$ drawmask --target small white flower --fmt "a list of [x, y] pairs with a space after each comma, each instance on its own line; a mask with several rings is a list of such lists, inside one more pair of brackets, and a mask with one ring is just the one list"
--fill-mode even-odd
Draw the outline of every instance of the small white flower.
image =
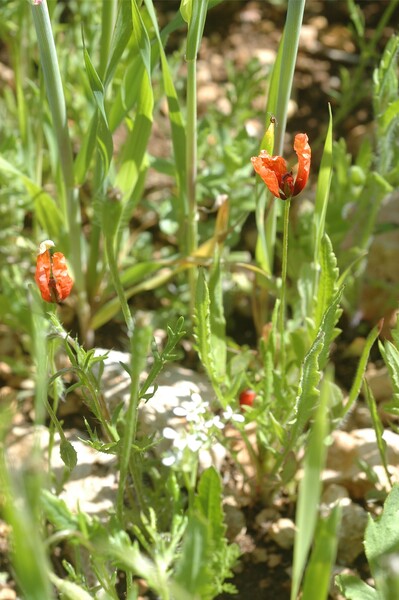
[[186, 442], [186, 446], [193, 452], [196, 453], [202, 447], [203, 443], [203, 441], [195, 436], [196, 435], [189, 435]]
[[178, 436], [177, 431], [169, 427], [165, 427], [163, 430], [163, 436], [167, 439], [174, 440]]
[[221, 420], [219, 415], [217, 415], [210, 419], [205, 422], [204, 425], [207, 429], [212, 429], [210, 428], [215, 427], [221, 430], [224, 429], [225, 425]]
[[179, 417], [184, 417], [189, 422], [200, 423], [202, 417], [207, 411], [208, 407], [208, 403], [203, 400], [201, 396], [197, 393], [193, 391], [190, 401], [185, 401], [179, 406], [173, 409], [174, 414]]
[[177, 458], [175, 455], [171, 454], [171, 455], [166, 456], [162, 459], [162, 463], [166, 466], [171, 466], [176, 462]]
[[241, 423], [245, 422], [245, 418], [242, 414], [236, 413], [234, 413], [232, 408], [228, 405], [223, 413], [223, 417], [227, 420], [231, 420], [237, 422], [241, 422]]

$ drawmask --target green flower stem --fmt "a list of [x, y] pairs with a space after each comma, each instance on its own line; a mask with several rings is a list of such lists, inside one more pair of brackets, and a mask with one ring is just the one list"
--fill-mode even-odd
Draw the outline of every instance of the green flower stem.
[[47, 97], [52, 117], [53, 126], [56, 137], [61, 171], [63, 179], [65, 197], [62, 208], [66, 219], [70, 240], [70, 260], [73, 270], [76, 288], [78, 292], [78, 312], [82, 336], [87, 337], [87, 325], [89, 318], [89, 310], [85, 288], [83, 268], [81, 217], [78, 191], [75, 186], [72, 149], [69, 134], [65, 99], [53, 35], [46, 0], [40, 3], [31, 6], [33, 19], [37, 36], [41, 64], [44, 76]]
[[113, 285], [117, 294], [127, 328], [129, 339], [132, 337], [134, 330], [134, 320], [129, 308], [128, 304], [119, 275], [119, 271], [115, 253], [115, 237], [113, 236], [105, 235], [105, 243], [107, 258]]
[[[283, 43], [281, 61], [281, 65], [278, 82], [278, 88], [276, 104], [271, 109], [275, 113], [277, 124], [275, 131], [273, 155], [283, 155], [283, 145], [287, 119], [288, 104], [290, 98], [299, 42], [299, 37], [302, 23], [305, 4], [305, 0], [289, 0], [288, 5], [286, 23], [282, 43]], [[280, 316], [281, 371], [283, 380], [285, 379], [286, 355], [284, 339], [286, 299], [286, 281], [288, 246], [288, 232], [290, 200], [286, 200], [284, 210], [282, 272], [282, 278]], [[267, 223], [268, 230], [274, 231], [274, 222]], [[269, 215], [273, 218], [276, 213]]]
[[[136, 440], [138, 416], [139, 394], [139, 380], [144, 364], [146, 355], [144, 349], [149, 336], [149, 328], [145, 326], [135, 328], [135, 322], [128, 305], [120, 278], [115, 251], [115, 246], [121, 210], [120, 202], [108, 201], [103, 216], [103, 225], [105, 237], [106, 252], [112, 281], [118, 297], [127, 328], [130, 345], [131, 364], [129, 373], [131, 378], [129, 403], [126, 413], [122, 449], [120, 457], [120, 473], [117, 503], [117, 511], [118, 517], [122, 523], [124, 511], [124, 500], [127, 477], [129, 471], [132, 479], [139, 510], [145, 510], [145, 502], [140, 473], [140, 467], [137, 452], [133, 450]], [[113, 217], [106, 227], [104, 226], [111, 217]]]
[[274, 154], [282, 155], [283, 151], [283, 145], [287, 119], [288, 104], [290, 99], [299, 41], [299, 37], [302, 23], [305, 4], [305, 0], [289, 0], [288, 5], [286, 23], [284, 33], [281, 66], [276, 106], [274, 109], [278, 125], [275, 132]]
[[[186, 192], [187, 204], [186, 212], [187, 216], [187, 229], [186, 248], [187, 256], [192, 256], [196, 250], [198, 241], [197, 222], [197, 209], [196, 190], [197, 168], [197, 115], [196, 92], [197, 87], [196, 76], [196, 57], [194, 59], [187, 61], [187, 114], [186, 133], [187, 137], [186, 160], [187, 184]], [[193, 311], [196, 283], [196, 269], [192, 268], [189, 271], [189, 278], [191, 313], [193, 315]]]
[[140, 397], [139, 392], [140, 374], [144, 370], [148, 347], [152, 332], [150, 327], [144, 323], [140, 323], [140, 326], [136, 327], [133, 335], [131, 339], [130, 350], [130, 356], [131, 356], [129, 373], [131, 378], [129, 403], [126, 411], [120, 458], [120, 471], [117, 502], [117, 514], [122, 523], [124, 508], [124, 500], [128, 473], [129, 471], [133, 483], [137, 509], [141, 511], [146, 511], [146, 506], [141, 475], [141, 458], [139, 455], [139, 449], [135, 447], [137, 434], [138, 410]]
[[283, 240], [282, 257], [281, 291], [279, 321], [280, 337], [280, 360], [282, 381], [285, 381], [286, 361], [286, 353], [284, 333], [285, 333], [286, 291], [287, 268], [288, 258], [288, 246], [289, 224], [289, 216], [291, 199], [286, 199], [284, 206]]
[[[208, 0], [201, 0], [201, 2], [181, 2], [181, 13], [188, 26], [186, 51], [187, 73], [186, 118], [186, 198], [185, 215], [187, 220], [186, 229], [186, 248], [187, 256], [192, 256], [198, 247], [196, 182], [197, 178], [197, 77], [196, 73], [197, 65], [197, 58], [205, 23], [208, 6]], [[190, 267], [189, 272], [190, 304], [190, 311], [193, 315], [197, 273], [196, 269]]]

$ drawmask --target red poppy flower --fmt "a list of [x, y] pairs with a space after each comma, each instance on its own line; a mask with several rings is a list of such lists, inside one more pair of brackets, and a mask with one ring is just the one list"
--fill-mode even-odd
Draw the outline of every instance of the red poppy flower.
[[294, 178], [292, 171], [287, 171], [287, 165], [285, 159], [280, 156], [271, 156], [265, 150], [261, 150], [260, 155], [251, 159], [254, 169], [260, 176], [273, 195], [284, 200], [297, 196], [302, 191], [306, 184], [309, 176], [311, 159], [311, 149], [308, 142], [308, 135], [301, 133], [295, 136], [294, 149], [298, 157], [298, 166], [296, 178]]
[[73, 284], [73, 280], [69, 277], [65, 256], [59, 252], [52, 253], [51, 249], [55, 244], [50, 240], [40, 243], [37, 260], [35, 276], [35, 280], [40, 290], [42, 298], [46, 301], [58, 303], [65, 299], [70, 294]]
[[239, 400], [240, 406], [246, 405], [247, 406], [252, 406], [256, 397], [256, 393], [255, 391], [250, 389], [246, 389], [241, 392], [239, 396]]

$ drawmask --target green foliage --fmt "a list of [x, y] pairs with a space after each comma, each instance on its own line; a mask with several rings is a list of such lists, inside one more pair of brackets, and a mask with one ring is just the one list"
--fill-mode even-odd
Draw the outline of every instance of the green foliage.
[[341, 515], [340, 508], [337, 506], [332, 509], [331, 513], [328, 517], [319, 519], [314, 536], [314, 545], [308, 565], [305, 572], [302, 596], [304, 600], [310, 600], [314, 595], [314, 590], [317, 589], [320, 600], [328, 597], [328, 592], [330, 588], [330, 576], [336, 556], [338, 539], [338, 530]]
[[[220, 353], [218, 341], [222, 344], [222, 348], [225, 348], [224, 337], [220, 337], [220, 326], [223, 326], [223, 317], [220, 311], [220, 307], [217, 303], [218, 298], [214, 294], [211, 301], [209, 288], [205, 278], [205, 271], [201, 269], [198, 277], [197, 284], [195, 310], [195, 327], [194, 331], [196, 342], [196, 348], [200, 359], [206, 370], [209, 377], [213, 384], [219, 399], [221, 400], [223, 396], [220, 386], [223, 380], [222, 374], [225, 370], [225, 352]], [[212, 291], [217, 292], [218, 287], [214, 283]], [[213, 340], [216, 340], [216, 345], [213, 344]]]
[[373, 81], [374, 86], [373, 95], [374, 113], [376, 117], [378, 147], [377, 168], [380, 175], [387, 174], [390, 183], [396, 186], [399, 180], [399, 172], [397, 166], [397, 160], [399, 156], [399, 147], [397, 143], [397, 137], [399, 125], [399, 108], [398, 93], [399, 89], [398, 62], [399, 36], [393, 36], [388, 42], [380, 61], [379, 66], [374, 70]]
[[194, 500], [193, 509], [188, 518], [188, 522], [182, 549], [182, 557], [176, 566], [176, 581], [181, 589], [192, 598], [210, 600], [223, 591], [234, 593], [234, 587], [223, 583], [226, 578], [232, 577], [231, 568], [237, 559], [239, 551], [237, 546], [229, 546], [224, 537], [225, 531], [224, 516], [220, 500], [222, 490], [220, 477], [214, 468], [210, 468], [203, 473], [198, 484], [198, 493]]
[[369, 334], [366, 340], [358, 365], [355, 377], [352, 384], [347, 402], [343, 413], [346, 414], [350, 411], [360, 392], [369, 357], [370, 351], [380, 332], [380, 324], [373, 328]]
[[[329, 401], [329, 379], [325, 379], [322, 385], [319, 404], [307, 446], [304, 464], [304, 475], [299, 487], [296, 521], [297, 527], [294, 546], [293, 579], [291, 594], [292, 599], [297, 598], [300, 583], [314, 534], [322, 486], [321, 475], [324, 466], [326, 454], [326, 446], [325, 442], [328, 431], [327, 409]], [[320, 585], [322, 580], [317, 578], [317, 573], [315, 569], [315, 563], [321, 558], [320, 550], [315, 547], [312, 566], [307, 572], [307, 581], [306, 586], [310, 586], [310, 589], [317, 589], [320, 600], [324, 600], [328, 593], [328, 578], [324, 577], [324, 586]], [[327, 552], [324, 556], [330, 569], [335, 556], [329, 556]], [[321, 573], [319, 569], [319, 578]]]
[[392, 600], [397, 597], [399, 589], [399, 580], [397, 570], [395, 566], [395, 561], [399, 547], [398, 513], [399, 509], [399, 486], [395, 485], [386, 499], [381, 516], [374, 520], [370, 516], [365, 535], [365, 550], [371, 572], [375, 582], [376, 589], [372, 588], [354, 576], [341, 575], [336, 578], [341, 591], [348, 600], [359, 600], [364, 598], [376, 600]]
[[385, 340], [384, 344], [379, 343], [379, 348], [389, 373], [393, 389], [393, 399], [387, 405], [385, 409], [395, 415], [399, 414], [399, 354], [397, 337], [394, 344], [388, 340]]

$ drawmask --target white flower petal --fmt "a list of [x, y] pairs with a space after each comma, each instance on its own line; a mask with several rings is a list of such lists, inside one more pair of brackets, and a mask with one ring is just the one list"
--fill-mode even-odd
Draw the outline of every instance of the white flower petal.
[[194, 403], [198, 404], [202, 404], [203, 402], [201, 395], [197, 392], [193, 392], [191, 395], [191, 398]]
[[192, 452], [196, 452], [201, 448], [202, 444], [202, 443], [200, 440], [193, 437], [192, 439], [188, 440], [188, 447]]
[[169, 427], [165, 427], [163, 430], [163, 436], [167, 439], [174, 440], [178, 437], [178, 433], [173, 429]]
[[162, 463], [166, 466], [172, 466], [176, 461], [176, 456], [172, 455], [168, 455], [170, 456], [167, 456], [162, 459]]
[[177, 416], [184, 417], [187, 415], [187, 410], [181, 406], [179, 406], [173, 409], [173, 413]]
[[174, 441], [174, 447], [176, 447], [179, 451], [183, 450], [187, 447], [188, 443], [187, 438], [181, 437], [176, 437]]
[[237, 422], [241, 422], [241, 423], [245, 422], [245, 417], [243, 415], [239, 414], [233, 414], [231, 418], [233, 421]]
[[231, 419], [232, 415], [233, 415], [233, 411], [231, 407], [229, 406], [227, 406], [225, 411], [223, 413], [223, 417], [227, 420]]

